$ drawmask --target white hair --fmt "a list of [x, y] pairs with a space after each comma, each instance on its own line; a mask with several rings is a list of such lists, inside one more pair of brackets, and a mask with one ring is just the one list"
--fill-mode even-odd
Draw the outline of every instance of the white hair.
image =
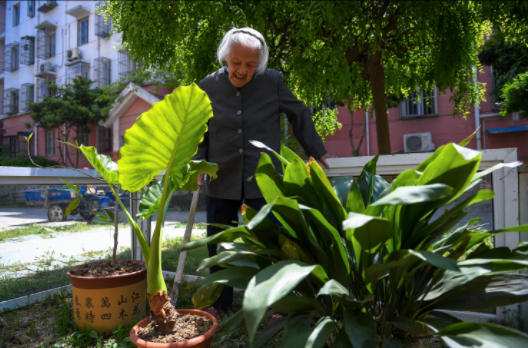
[[236, 43], [256, 49], [260, 51], [258, 66], [256, 70], [256, 74], [263, 74], [266, 70], [269, 54], [265, 40], [261, 33], [254, 29], [247, 27], [243, 28], [233, 28], [226, 33], [223, 38], [217, 49], [217, 59], [223, 67], [223, 62], [230, 51], [233, 43]]

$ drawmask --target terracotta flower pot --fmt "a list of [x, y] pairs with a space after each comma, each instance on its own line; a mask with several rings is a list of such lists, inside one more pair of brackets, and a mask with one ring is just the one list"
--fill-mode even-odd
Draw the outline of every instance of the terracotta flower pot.
[[[72, 286], [73, 308], [75, 321], [79, 329], [89, 326], [94, 330], [103, 334], [110, 334], [116, 327], [132, 323], [135, 319], [145, 315], [146, 305], [146, 268], [139, 271], [127, 274], [113, 276], [91, 277], [75, 276], [69, 270], [66, 275], [71, 278]], [[88, 264], [105, 263], [111, 261], [99, 261]], [[131, 261], [143, 265], [144, 261]], [[132, 260], [119, 260], [116, 262], [123, 262]], [[81, 265], [71, 268], [73, 269], [85, 266]]]
[[186, 341], [169, 343], [159, 343], [146, 341], [138, 337], [136, 333], [138, 328], [146, 326], [150, 322], [150, 318], [144, 319], [132, 328], [130, 335], [131, 340], [137, 347], [154, 348], [180, 348], [184, 347], [209, 348], [212, 342], [213, 336], [220, 326], [216, 318], [212, 315], [204, 311], [191, 309], [177, 309], [178, 313], [204, 316], [213, 321], [213, 326], [205, 334]]

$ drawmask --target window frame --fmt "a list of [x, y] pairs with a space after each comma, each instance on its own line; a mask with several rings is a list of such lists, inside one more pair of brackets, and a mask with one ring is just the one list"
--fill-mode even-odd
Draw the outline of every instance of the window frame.
[[28, 0], [27, 3], [28, 7], [27, 8], [27, 16], [30, 18], [34, 18], [35, 16], [36, 4], [36, 0]]
[[[399, 102], [399, 111], [400, 119], [408, 119], [423, 118], [438, 117], [438, 95], [436, 87], [434, 87], [430, 94], [423, 90], [418, 88], [414, 91], [406, 98]], [[413, 103], [411, 107], [416, 109], [416, 113], [410, 113], [409, 110], [411, 103]], [[429, 100], [433, 100], [433, 105], [429, 106], [426, 102], [427, 98]]]
[[13, 27], [20, 25], [20, 21], [21, 13], [20, 15], [21, 10], [21, 6], [20, 2], [14, 5], [13, 6]]
[[[55, 130], [47, 130], [45, 133], [45, 155], [46, 157], [50, 157], [55, 156]], [[51, 138], [50, 134], [52, 134]]]
[[90, 132], [88, 128], [89, 127], [79, 127], [79, 132], [77, 135], [77, 141], [79, 145], [89, 146], [89, 136]]
[[19, 56], [20, 52], [18, 44], [17, 46], [15, 46], [11, 47], [11, 63], [10, 61], [11, 67], [11, 72], [15, 71], [20, 69], [20, 61]]
[[[89, 16], [87, 16], [82, 18], [77, 21], [77, 47], [80, 47], [89, 43]], [[86, 33], [87, 34], [83, 36], [82, 30], [83, 26], [83, 23], [86, 23], [85, 27]], [[86, 42], [83, 42], [83, 38], [85, 38]]]

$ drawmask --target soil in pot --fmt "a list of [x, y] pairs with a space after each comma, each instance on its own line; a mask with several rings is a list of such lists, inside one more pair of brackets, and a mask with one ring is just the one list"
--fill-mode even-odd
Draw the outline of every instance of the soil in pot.
[[129, 261], [120, 261], [113, 265], [109, 262], [102, 262], [98, 263], [86, 264], [82, 265], [77, 268], [70, 269], [70, 273], [76, 276], [87, 277], [94, 277], [113, 276], [126, 274], [136, 272], [144, 269], [144, 265], [135, 262]]
[[137, 333], [138, 337], [146, 341], [161, 343], [169, 343], [186, 341], [194, 338], [203, 335], [213, 327], [213, 321], [206, 317], [202, 316], [184, 313], [178, 313], [176, 317], [176, 324], [174, 330], [171, 334], [159, 334], [155, 331], [157, 327], [156, 322], [152, 321], [144, 327], [138, 328]]

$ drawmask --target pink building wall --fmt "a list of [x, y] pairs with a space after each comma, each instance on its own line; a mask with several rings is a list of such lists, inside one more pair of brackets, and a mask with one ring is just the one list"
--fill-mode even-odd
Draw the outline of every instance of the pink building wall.
[[[430, 132], [436, 148], [443, 144], [450, 142], [459, 142], [475, 131], [475, 120], [473, 111], [467, 118], [456, 118], [452, 116], [452, 104], [449, 100], [449, 93], [442, 97], [437, 92], [438, 116], [405, 120], [400, 119], [398, 108], [389, 109], [389, 123], [392, 151], [396, 153], [403, 153], [403, 134]], [[518, 151], [518, 159], [528, 163], [528, 132], [493, 134], [489, 134], [486, 130], [494, 128], [502, 128], [528, 125], [528, 121], [522, 118], [516, 122], [510, 117], [495, 116], [481, 119], [482, 129], [482, 148], [490, 149], [495, 148], [516, 147]], [[338, 119], [343, 125], [342, 130], [326, 140], [325, 146], [331, 157], [352, 157], [349, 132], [352, 123], [354, 142], [357, 147], [365, 122], [365, 114], [363, 109], [354, 113], [353, 123], [348, 110], [344, 107], [338, 107]], [[126, 130], [132, 126], [138, 116], [151, 108], [151, 104], [138, 97], [122, 115], [119, 122], [119, 135], [124, 136]], [[22, 122], [32, 122], [29, 114], [6, 118], [3, 122], [6, 136], [14, 135], [18, 132], [28, 131]], [[491, 107], [490, 82], [490, 67], [485, 67], [483, 73], [479, 73], [478, 77], [479, 81], [487, 84], [487, 101], [480, 104], [480, 115], [498, 113]], [[369, 122], [369, 139], [370, 155], [376, 155], [378, 151], [375, 120], [371, 118]], [[45, 133], [48, 129], [38, 128], [37, 134], [38, 148], [38, 156], [45, 157]], [[95, 125], [90, 125], [89, 146], [96, 146], [97, 138]], [[367, 155], [367, 135], [364, 139], [359, 151], [362, 156]], [[76, 148], [66, 146], [66, 150], [75, 164], [76, 154]], [[57, 148], [54, 156], [46, 157], [61, 163], [60, 152]], [[89, 163], [81, 157], [79, 164], [79, 168], [90, 167]], [[160, 89], [157, 95], [162, 96], [172, 91]], [[77, 134], [72, 130], [68, 142], [74, 142], [73, 137]], [[472, 140], [468, 146], [475, 149], [476, 141]], [[147, 90], [152, 90], [153, 86], [143, 86]], [[102, 153], [109, 155], [113, 154], [111, 150]], [[56, 128], [56, 139], [60, 135]], [[56, 140], [56, 146], [60, 143]]]
[[[475, 116], [473, 107], [471, 114], [465, 119], [452, 116], [452, 104], [449, 100], [450, 94], [446, 93], [444, 97], [437, 93], [438, 109], [438, 117], [428, 117], [413, 119], [400, 119], [398, 107], [389, 109], [389, 123], [391, 147], [392, 152], [403, 153], [403, 134], [430, 132], [436, 148], [443, 144], [451, 142], [459, 142], [475, 131]], [[494, 134], [489, 134], [488, 129], [524, 126], [528, 126], [528, 120], [522, 118], [517, 121], [513, 121], [511, 116], [504, 117], [499, 116], [488, 118], [481, 118], [481, 122], [485, 127], [481, 127], [482, 141], [482, 149], [489, 149], [513, 147], [518, 148], [518, 159], [528, 163], [528, 132], [517, 132]], [[325, 141], [325, 147], [331, 157], [351, 157], [353, 152], [350, 144], [349, 133], [351, 126], [350, 114], [346, 107], [338, 107], [338, 119], [343, 125], [342, 129]], [[491, 83], [490, 67], [484, 67], [484, 72], [478, 74], [478, 81], [487, 84], [486, 102], [480, 103], [480, 115], [494, 114], [499, 111], [492, 110], [490, 89]], [[353, 123], [353, 134], [354, 144], [357, 148], [365, 123], [365, 110], [354, 112]], [[374, 118], [369, 119], [370, 156], [378, 154], [376, 124]], [[361, 155], [367, 155], [367, 138], [366, 134], [359, 150]], [[476, 150], [476, 139], [467, 146]]]

